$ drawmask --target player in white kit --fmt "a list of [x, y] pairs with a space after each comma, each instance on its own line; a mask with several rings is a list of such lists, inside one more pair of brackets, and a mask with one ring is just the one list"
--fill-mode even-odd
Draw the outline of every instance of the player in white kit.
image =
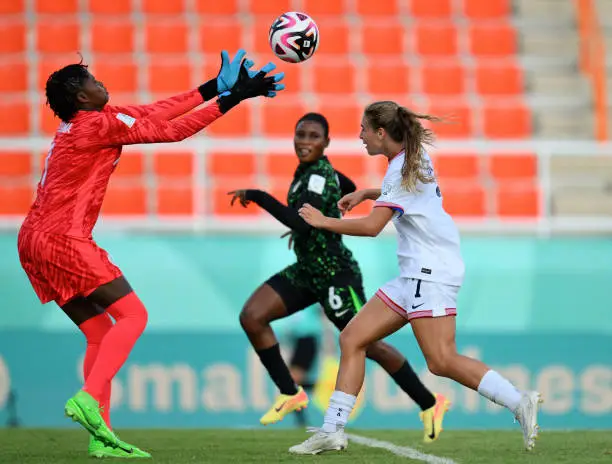
[[[509, 409], [522, 426], [525, 449], [533, 449], [538, 434], [537, 415], [541, 395], [534, 391], [521, 391], [498, 373], [479, 361], [459, 354], [455, 346], [456, 300], [464, 275], [464, 265], [460, 252], [459, 233], [452, 219], [443, 209], [441, 192], [437, 184], [431, 160], [423, 147], [433, 141], [433, 133], [421, 125], [420, 119], [436, 119], [426, 115], [419, 115], [390, 101], [372, 103], [365, 109], [360, 136], [369, 155], [382, 154], [388, 158], [389, 166], [380, 189], [361, 190], [344, 196], [339, 203], [341, 211], [348, 211], [366, 199], [376, 200], [370, 216], [354, 219], [341, 219], [326, 217], [310, 205], [304, 205], [299, 212], [304, 220], [315, 227], [343, 234], [359, 236], [377, 236], [389, 221], [393, 221], [398, 239], [399, 277], [383, 285], [340, 334], [341, 360], [335, 389], [325, 415], [323, 427], [303, 443], [292, 447], [289, 451], [296, 454], [316, 454], [323, 451], [344, 449], [348, 445], [344, 428], [365, 378], [365, 347], [397, 331], [409, 322], [431, 372], [436, 375], [449, 378], [477, 391], [486, 398]], [[432, 431], [438, 426], [432, 422]]]

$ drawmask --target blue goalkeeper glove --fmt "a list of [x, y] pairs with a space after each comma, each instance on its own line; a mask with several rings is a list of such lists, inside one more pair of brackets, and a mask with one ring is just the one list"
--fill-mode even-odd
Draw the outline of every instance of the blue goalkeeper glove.
[[[216, 78], [210, 80], [198, 88], [199, 91], [205, 102], [231, 89], [237, 82], [243, 60], [246, 54], [246, 50], [240, 49], [231, 61], [228, 53], [225, 49], [221, 53], [221, 66], [218, 74]], [[248, 61], [253, 65], [252, 60], [246, 60]]]
[[243, 100], [259, 96], [264, 96], [270, 98], [275, 97], [277, 93], [285, 88], [284, 84], [278, 84], [284, 77], [284, 73], [280, 73], [269, 76], [265, 75], [277, 67], [273, 63], [269, 63], [258, 71], [248, 71], [252, 64], [245, 62], [240, 69], [239, 77], [234, 87], [230, 90], [222, 93], [219, 97], [218, 102], [221, 112], [225, 113]]

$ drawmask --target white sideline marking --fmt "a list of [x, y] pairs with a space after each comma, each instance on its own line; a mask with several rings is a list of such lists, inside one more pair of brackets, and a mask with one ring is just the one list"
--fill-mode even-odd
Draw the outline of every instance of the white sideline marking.
[[349, 440], [361, 445], [373, 448], [378, 448], [386, 450], [396, 455], [420, 461], [426, 462], [430, 464], [458, 464], [457, 462], [450, 459], [427, 454], [421, 452], [413, 448], [405, 446], [399, 446], [389, 442], [347, 433]]

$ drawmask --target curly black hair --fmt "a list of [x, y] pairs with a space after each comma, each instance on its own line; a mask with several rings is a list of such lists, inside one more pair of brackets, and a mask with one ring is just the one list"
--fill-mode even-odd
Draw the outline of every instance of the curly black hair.
[[297, 122], [295, 127], [297, 127], [301, 122], [306, 121], [310, 121], [318, 123], [321, 125], [324, 131], [324, 137], [327, 138], [329, 137], [329, 124], [327, 120], [323, 115], [318, 113], [310, 112], [302, 116]]
[[68, 65], [52, 73], [47, 80], [45, 90], [47, 99], [47, 103], [53, 111], [55, 115], [65, 122], [69, 122], [75, 115], [79, 109], [77, 97], [78, 92], [81, 91], [85, 82], [90, 76], [87, 65], [80, 63]]

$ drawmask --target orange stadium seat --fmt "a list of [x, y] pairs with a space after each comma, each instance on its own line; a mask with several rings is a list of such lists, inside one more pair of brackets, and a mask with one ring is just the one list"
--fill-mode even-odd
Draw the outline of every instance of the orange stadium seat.
[[[95, 66], [92, 66], [92, 72], [98, 80], [104, 83], [110, 93], [134, 93], [137, 91], [138, 73], [138, 69], [135, 63], [131, 60], [118, 60], [114, 58], [112, 59], [96, 59]], [[113, 100], [112, 104], [117, 103]]]
[[4, 176], [9, 177], [27, 177], [31, 175], [33, 169], [32, 154], [28, 151], [14, 151], [0, 151], [0, 178]]
[[201, 0], [196, 0], [195, 5], [195, 11], [200, 14], [221, 15], [234, 15], [238, 13], [238, 0], [225, 0], [221, 1]]
[[300, 101], [296, 101], [292, 103], [270, 101], [266, 101], [261, 107], [262, 115], [262, 127], [263, 135], [270, 136], [293, 136], [295, 125], [299, 118], [306, 113], [306, 106]]
[[108, 14], [127, 15], [131, 13], [133, 7], [132, 0], [88, 0], [89, 12], [95, 14]]
[[34, 187], [30, 185], [0, 185], [0, 215], [25, 215], [32, 204], [34, 197]]
[[199, 28], [199, 44], [200, 50], [206, 53], [214, 54], [217, 65], [217, 70], [220, 65], [219, 54], [221, 50], [227, 50], [232, 56], [243, 45], [244, 41], [243, 37], [244, 33], [242, 25], [236, 21], [216, 21], [213, 23], [201, 22]]
[[408, 66], [395, 60], [391, 61], [377, 61], [375, 58], [370, 60], [369, 64], [365, 67], [366, 79], [366, 92], [375, 95], [390, 95], [394, 94], [399, 95], [408, 93], [410, 89], [410, 74]]
[[293, 176], [299, 162], [295, 154], [289, 152], [287, 153], [278, 153], [266, 154], [263, 161], [264, 173], [268, 178], [280, 178], [287, 181], [287, 186]]
[[474, 183], [440, 182], [439, 186], [441, 190], [443, 198], [443, 204], [446, 211], [453, 216], [474, 217], [481, 217], [486, 216], [487, 212], [486, 201], [487, 196], [483, 187]]
[[356, 154], [329, 155], [329, 158], [331, 163], [335, 169], [351, 179], [354, 183], [362, 179], [367, 176], [368, 170], [368, 156], [362, 153]]
[[44, 135], [53, 135], [57, 130], [60, 123], [60, 119], [55, 116], [50, 108], [45, 104], [41, 102], [39, 113], [39, 117], [38, 128], [39, 132]]
[[375, 186], [382, 182], [382, 180], [389, 166], [388, 160], [383, 156], [375, 156], [373, 157], [369, 157], [369, 170], [372, 172], [371, 179], [375, 181]]
[[350, 53], [350, 41], [351, 27], [347, 22], [337, 18], [329, 19], [317, 20], [317, 24], [320, 34], [324, 39], [320, 40], [316, 53], [317, 56], [326, 55], [345, 55]]
[[282, 82], [285, 86], [282, 95], [287, 95], [291, 93], [298, 93], [303, 91], [305, 76], [310, 75], [310, 68], [301, 68], [291, 63], [287, 63], [280, 61], [276, 61], [277, 67], [274, 71], [274, 73], [283, 72], [285, 75]]
[[15, 60], [4, 60], [0, 61], [0, 92], [25, 92], [28, 88], [28, 67], [26, 63], [23, 59]]
[[0, 42], [0, 54], [9, 53], [17, 53], [25, 51], [26, 47], [26, 28], [23, 21], [10, 20], [0, 21], [0, 35], [2, 39]]
[[418, 22], [415, 29], [416, 39], [416, 53], [425, 56], [444, 56], [455, 55], [457, 52], [457, 31], [455, 25], [451, 22], [446, 22], [442, 23], [436, 22]]
[[504, 22], [497, 22], [492, 24], [488, 22], [483, 24], [476, 22], [471, 25], [469, 31], [470, 52], [474, 55], [480, 57], [506, 56], [516, 54], [517, 50], [517, 45], [516, 32], [511, 24]]
[[156, 209], [159, 216], [193, 215], [195, 213], [194, 194], [194, 190], [192, 184], [182, 185], [174, 185], [158, 184], [155, 194]]
[[465, 70], [459, 61], [446, 61], [440, 62], [436, 61], [434, 62], [424, 62], [420, 69], [421, 73], [421, 82], [423, 92], [427, 94], [441, 96], [450, 96], [463, 94], [465, 90]]
[[153, 171], [158, 178], [167, 178], [174, 179], [181, 178], [186, 181], [190, 181], [195, 171], [195, 165], [196, 161], [194, 153], [189, 151], [182, 151], [180, 152], [155, 152], [153, 155]]
[[511, 4], [510, 0], [464, 0], [464, 14], [471, 19], [488, 19], [507, 18], [511, 13]]
[[287, 205], [287, 199], [290, 186], [292, 181], [292, 177], [284, 177], [280, 178], [269, 178], [266, 186], [265, 191], [282, 203]]
[[51, 19], [49, 20], [39, 21], [36, 28], [37, 46], [38, 51], [44, 53], [76, 53], [81, 49], [80, 41], [79, 22], [75, 19]]
[[161, 21], [148, 21], [145, 26], [145, 51], [148, 53], [186, 53], [188, 49], [188, 27], [187, 23], [181, 20], [170, 20], [165, 18]]
[[421, 19], [422, 18], [430, 19], [435, 18], [447, 18], [451, 16], [452, 12], [452, 0], [412, 0], [411, 2], [410, 12], [411, 16]]
[[77, 13], [79, 0], [35, 0], [35, 9], [36, 13], [62, 14]]
[[514, 139], [527, 138], [531, 133], [531, 116], [528, 108], [520, 103], [510, 106], [488, 105], [483, 109], [484, 127], [484, 136], [496, 139]]
[[399, 12], [398, 4], [398, 0], [379, 0], [375, 1], [369, 0], [357, 0], [356, 5], [356, 9], [357, 13], [365, 17], [372, 16], [397, 16]]
[[293, 11], [292, 5], [290, 0], [248, 0], [248, 10], [251, 14], [260, 15], [270, 15], [270, 23], [277, 16], [283, 12]]
[[144, 153], [137, 151], [125, 151], [121, 156], [113, 174], [113, 178], [140, 177], [145, 173], [145, 164]]
[[111, 216], [140, 215], [145, 215], [147, 212], [147, 193], [144, 185], [133, 185], [133, 183], [128, 184], [111, 179], [102, 207], [102, 214]]
[[150, 60], [148, 68], [149, 75], [148, 78], [148, 88], [153, 93], [165, 94], [182, 92], [193, 87], [191, 80], [191, 73], [192, 65], [190, 60], [185, 57], [183, 58], [167, 58], [161, 59], [155, 58]]
[[216, 185], [211, 189], [212, 197], [212, 214], [219, 216], [258, 216], [263, 212], [256, 204], [252, 203], [245, 208], [240, 205], [239, 201], [234, 202], [233, 207], [231, 204], [231, 197], [227, 192], [238, 189], [254, 188], [254, 185], [248, 185], [240, 183], [240, 179], [230, 180], [225, 178], [223, 185]]
[[524, 89], [521, 69], [515, 64], [489, 64], [485, 62], [479, 62], [476, 68], [476, 90], [479, 94], [488, 96], [497, 95], [515, 95], [522, 94]]
[[340, 102], [328, 101], [321, 99], [320, 103], [316, 106], [316, 111], [324, 115], [328, 120], [330, 127], [330, 134], [331, 138], [343, 136], [344, 137], [357, 138], [360, 132], [360, 126], [363, 108], [359, 103], [351, 99]]
[[217, 119], [204, 130], [206, 134], [223, 137], [242, 136], [250, 135], [252, 131], [253, 110], [254, 110], [253, 106], [246, 102], [233, 109], [221, 118]]
[[489, 170], [493, 178], [500, 181], [507, 180], [515, 180], [536, 179], [538, 172], [538, 157], [533, 153], [506, 154], [502, 153], [492, 153], [489, 158]]
[[303, 0], [303, 11], [313, 17], [318, 17], [322, 15], [343, 15], [346, 8], [346, 4], [345, 0]]
[[23, 13], [25, 10], [25, 0], [3, 0], [0, 4], [0, 14], [10, 14]]
[[106, 19], [94, 18], [91, 27], [91, 43], [92, 51], [96, 53], [132, 53], [134, 49], [135, 28], [132, 22], [127, 19]]
[[540, 193], [537, 185], [520, 183], [509, 182], [498, 185], [496, 192], [496, 214], [501, 217], [537, 217], [540, 213]]
[[406, 48], [404, 43], [405, 29], [402, 25], [395, 21], [382, 24], [371, 24], [365, 23], [362, 27], [361, 36], [362, 34], [362, 50], [365, 55], [401, 55], [406, 53]]
[[242, 153], [210, 152], [206, 157], [206, 170], [207, 174], [213, 177], [218, 178], [234, 177], [239, 178], [250, 178], [254, 176], [256, 172], [256, 160], [253, 153]]
[[166, 15], [179, 14], [183, 13], [185, 6], [185, 0], [174, 0], [170, 1], [166, 0], [142, 0], [142, 11], [147, 14], [159, 14]]
[[443, 180], [449, 179], [454, 180], [476, 180], [480, 174], [480, 158], [474, 153], [467, 153], [449, 154], [439, 153], [434, 156], [433, 161], [435, 171], [437, 177]]
[[264, 57], [257, 60], [264, 62], [264, 63], [274, 56], [269, 44], [268, 35], [269, 29], [274, 18], [270, 16], [260, 17], [254, 17], [254, 20], [250, 28], [245, 33], [247, 42], [253, 53], [260, 54]]
[[443, 119], [443, 121], [438, 123], [434, 123], [430, 125], [433, 129], [437, 137], [442, 138], [470, 138], [473, 134], [473, 126], [472, 113], [469, 105], [465, 104], [434, 103], [429, 106], [428, 113]]
[[41, 57], [38, 61], [38, 73], [37, 88], [40, 92], [44, 92], [45, 86], [49, 76], [54, 72], [62, 67], [66, 65], [66, 61], [63, 56], [59, 55], [48, 55]]
[[354, 64], [348, 60], [335, 59], [333, 60], [318, 60], [312, 63], [313, 89], [315, 93], [324, 94], [350, 94], [356, 92], [356, 69]]
[[0, 101], [0, 135], [6, 136], [13, 135], [27, 135], [30, 130], [30, 109], [29, 104], [25, 101]]

